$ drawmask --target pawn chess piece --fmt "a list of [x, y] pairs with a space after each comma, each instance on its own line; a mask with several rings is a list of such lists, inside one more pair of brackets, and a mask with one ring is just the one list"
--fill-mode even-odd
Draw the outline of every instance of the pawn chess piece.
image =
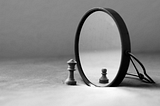
[[100, 79], [99, 78], [99, 83], [100, 83], [104, 84], [109, 82], [109, 80], [106, 75], [107, 75], [107, 69], [102, 69], [102, 75]]
[[71, 59], [67, 62], [68, 64], [68, 68], [67, 69], [69, 72], [68, 77], [65, 81], [66, 84], [69, 85], [76, 85], [76, 82], [74, 78], [74, 73], [75, 69], [76, 61], [72, 59]]

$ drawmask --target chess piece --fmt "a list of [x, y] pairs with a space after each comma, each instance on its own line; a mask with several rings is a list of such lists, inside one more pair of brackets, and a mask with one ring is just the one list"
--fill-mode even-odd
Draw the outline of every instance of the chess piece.
[[107, 75], [107, 69], [102, 69], [102, 75], [100, 79], [99, 78], [99, 83], [100, 83], [104, 84], [109, 82], [109, 80], [106, 75]]
[[68, 64], [68, 68], [67, 69], [69, 72], [68, 77], [65, 81], [66, 84], [69, 85], [76, 85], [76, 82], [74, 78], [74, 73], [75, 69], [76, 61], [72, 59], [71, 59], [67, 62]]

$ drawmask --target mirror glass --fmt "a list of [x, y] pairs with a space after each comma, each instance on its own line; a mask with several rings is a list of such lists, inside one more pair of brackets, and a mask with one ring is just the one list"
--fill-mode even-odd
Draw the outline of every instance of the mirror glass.
[[[90, 82], [96, 85], [101, 86], [106, 86], [112, 82], [116, 76], [119, 70], [120, 65], [121, 61], [121, 50], [122, 52], [121, 44], [121, 40], [119, 30], [114, 20], [108, 13], [101, 11], [96, 11], [89, 15], [83, 24], [80, 34], [79, 41], [79, 56], [82, 68], [85, 75]], [[106, 80], [107, 77], [108, 81]], [[102, 71], [103, 69], [103, 73]]]

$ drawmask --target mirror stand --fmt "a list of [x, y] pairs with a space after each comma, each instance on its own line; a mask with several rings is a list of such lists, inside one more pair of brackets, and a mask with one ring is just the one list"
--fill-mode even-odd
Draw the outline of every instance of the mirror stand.
[[[130, 56], [130, 59], [136, 71], [137, 75], [129, 73], [126, 73], [126, 75], [129, 75], [139, 77], [139, 79], [143, 81], [143, 82], [150, 83], [155, 83], [153, 79], [152, 81], [152, 78], [148, 75], [144, 66], [131, 52], [127, 52], [126, 54]], [[141, 67], [143, 71], [144, 75], [138, 71], [138, 69], [135, 64], [133, 60], [134, 59], [138, 64], [139, 62], [139, 64]]]

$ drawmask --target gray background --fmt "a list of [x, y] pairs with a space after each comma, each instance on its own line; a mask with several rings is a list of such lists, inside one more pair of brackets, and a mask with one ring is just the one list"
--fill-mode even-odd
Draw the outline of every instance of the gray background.
[[160, 19], [160, 0], [1, 0], [0, 3], [0, 57], [14, 57], [18, 58], [19, 57], [39, 57], [60, 56], [73, 55], [74, 40], [76, 29], [81, 18], [85, 12], [94, 7], [102, 7], [111, 8], [117, 11], [121, 15], [125, 22], [128, 28], [130, 34], [132, 49], [133, 52], [160, 52], [159, 42], [160, 36], [159, 37], [160, 28], [159, 30], [160, 23], [159, 19]]

